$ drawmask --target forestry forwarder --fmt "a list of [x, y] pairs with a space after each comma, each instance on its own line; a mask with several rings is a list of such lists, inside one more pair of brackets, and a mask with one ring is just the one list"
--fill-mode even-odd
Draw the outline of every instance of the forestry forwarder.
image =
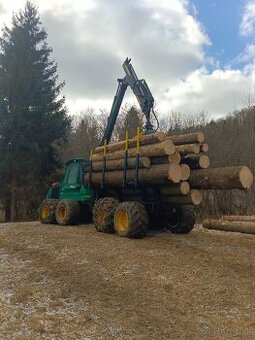
[[[93, 162], [78, 158], [67, 161], [64, 175], [60, 184], [53, 184], [47, 193], [46, 199], [42, 203], [39, 210], [40, 222], [48, 224], [56, 223], [60, 225], [73, 225], [82, 222], [90, 222], [92, 217], [97, 231], [111, 233], [115, 232], [120, 236], [136, 238], [144, 236], [149, 225], [153, 221], [162, 228], [166, 228], [174, 233], [187, 233], [191, 231], [195, 223], [195, 217], [193, 211], [190, 207], [165, 205], [160, 199], [160, 193], [157, 186], [143, 185], [139, 183], [139, 139], [141, 134], [138, 127], [137, 132], [137, 151], [135, 169], [135, 177], [131, 186], [126, 180], [128, 165], [128, 136], [126, 132], [126, 142], [123, 175], [123, 180], [118, 187], [108, 187], [104, 182], [106, 167], [106, 156], [103, 161], [102, 180], [100, 188], [94, 188], [91, 184], [84, 181], [85, 174], [91, 174]], [[115, 95], [105, 131], [101, 144], [106, 154], [106, 146], [110, 141], [115, 124], [127, 87], [131, 88], [138, 101], [146, 120], [143, 133], [150, 134], [155, 132], [151, 120], [152, 114], [159, 125], [153, 109], [154, 99], [145, 80], [139, 80], [128, 57], [122, 65], [126, 75], [123, 79], [118, 79], [118, 87]]]

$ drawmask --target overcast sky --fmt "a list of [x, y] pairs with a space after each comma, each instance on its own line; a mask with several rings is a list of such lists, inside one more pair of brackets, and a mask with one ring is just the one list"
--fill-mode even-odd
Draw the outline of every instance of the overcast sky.
[[[255, 0], [51, 0], [36, 0], [42, 20], [48, 31], [48, 43], [53, 49], [53, 57], [57, 61], [60, 78], [66, 82], [65, 93], [71, 114], [90, 107], [110, 109], [117, 85], [116, 79], [124, 76], [121, 65], [126, 57], [131, 57], [139, 78], [145, 78], [154, 96], [158, 110], [167, 114], [173, 111], [184, 113], [194, 113], [204, 110], [212, 117], [219, 117], [255, 101]], [[0, 0], [0, 22], [9, 24], [12, 12], [24, 7], [25, 0]], [[127, 99], [132, 103], [136, 100], [128, 93]]]

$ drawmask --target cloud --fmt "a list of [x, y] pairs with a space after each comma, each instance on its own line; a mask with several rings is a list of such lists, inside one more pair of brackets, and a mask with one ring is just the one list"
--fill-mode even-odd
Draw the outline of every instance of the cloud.
[[216, 117], [220, 117], [235, 110], [247, 105], [247, 96], [254, 87], [254, 70], [249, 69], [249, 74], [240, 70], [225, 70], [217, 69], [210, 73], [205, 67], [194, 71], [183, 81], [179, 82], [176, 86], [172, 87], [165, 99], [165, 106], [167, 102], [166, 98], [168, 98], [169, 107], [178, 112], [187, 113], [196, 113], [204, 110], [205, 112], [209, 111], [210, 116]]
[[245, 63], [249, 62], [247, 63], [255, 62], [255, 44], [247, 44], [247, 45], [243, 51], [238, 55], [235, 61], [238, 62]]
[[124, 76], [121, 64], [127, 56], [132, 57], [139, 76], [146, 78], [154, 91], [166, 92], [170, 82], [177, 81], [181, 77], [185, 77], [205, 59], [204, 46], [209, 43], [209, 39], [202, 30], [199, 23], [188, 13], [187, 1], [174, 0], [170, 1], [132, 0], [127, 2], [114, 0], [96, 0], [89, 10], [81, 8], [78, 12], [72, 8], [61, 15], [56, 11], [46, 10], [42, 12], [42, 19], [49, 31], [49, 43], [54, 49], [54, 57], [58, 61], [61, 77], [65, 79], [67, 95], [74, 99], [78, 99], [82, 96], [90, 100], [99, 98], [106, 99], [114, 93], [116, 86], [116, 78]]
[[243, 36], [248, 37], [254, 35], [255, 31], [255, 0], [248, 0], [244, 8], [244, 10], [241, 23], [240, 26], [240, 34]]
[[[185, 113], [192, 113], [204, 110], [215, 116], [222, 115], [245, 105], [247, 93], [254, 87], [255, 76], [255, 66], [254, 59], [255, 48], [252, 42], [247, 47], [236, 59], [237, 63], [243, 63], [242, 69], [219, 69], [219, 63], [211, 55], [207, 55], [206, 48], [211, 42], [204, 29], [197, 17], [197, 10], [190, 0], [131, 0], [127, 1], [113, 0], [43, 0], [34, 0], [38, 4], [42, 20], [48, 31], [48, 44], [53, 47], [53, 57], [57, 61], [60, 79], [66, 81], [65, 92], [68, 104], [72, 113], [88, 106], [98, 108], [105, 108], [109, 109], [117, 87], [116, 79], [125, 76], [121, 66], [126, 56], [131, 57], [139, 78], [145, 78], [155, 98], [158, 108], [163, 112], [179, 111]], [[240, 25], [240, 33], [245, 37], [251, 37], [255, 29], [255, 0], [249, 0], [244, 8], [243, 16]], [[125, 99], [135, 103], [135, 98], [129, 90]], [[12, 0], [8, 6], [16, 4], [15, 11], [19, 0]]]

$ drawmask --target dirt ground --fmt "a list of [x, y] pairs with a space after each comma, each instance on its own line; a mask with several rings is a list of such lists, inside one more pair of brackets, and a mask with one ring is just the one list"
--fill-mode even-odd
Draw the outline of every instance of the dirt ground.
[[228, 233], [206, 230], [198, 226], [188, 235], [175, 235], [165, 232], [155, 232], [143, 239], [132, 240], [96, 232], [93, 226], [63, 227], [52, 225], [45, 226], [37, 222], [0, 224], [0, 339], [72, 339], [76, 340], [113, 339], [255, 339], [255, 236], [236, 233]]

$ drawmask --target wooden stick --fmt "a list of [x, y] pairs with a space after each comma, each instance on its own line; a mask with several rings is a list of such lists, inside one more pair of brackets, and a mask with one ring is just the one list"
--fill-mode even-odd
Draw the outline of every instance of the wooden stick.
[[[175, 147], [173, 143], [169, 140], [167, 140], [162, 142], [154, 144], [145, 145], [140, 147], [140, 153], [139, 151], [140, 156], [146, 156], [150, 157], [157, 156], [171, 155], [175, 153]], [[124, 158], [125, 150], [118, 150], [114, 152], [110, 152], [106, 154], [106, 159], [109, 160], [119, 159]], [[101, 161], [103, 157], [101, 153], [97, 154], [93, 154], [92, 157], [92, 161]], [[130, 148], [128, 151], [128, 156], [131, 158], [136, 156], [136, 148]]]
[[167, 137], [167, 138], [171, 139], [174, 144], [176, 145], [180, 145], [198, 143], [202, 143], [206, 140], [205, 139], [204, 133], [200, 132], [194, 132], [196, 133], [192, 133], [180, 135], [175, 135]]
[[175, 196], [182, 195], [186, 195], [188, 194], [190, 190], [190, 186], [188, 182], [185, 181], [175, 185], [165, 185], [160, 187], [160, 193], [163, 195], [168, 196], [172, 195]]
[[194, 190], [191, 190], [188, 195], [178, 196], [162, 196], [162, 201], [174, 204], [175, 205], [197, 205], [201, 204], [202, 200], [202, 193], [198, 190]]
[[167, 164], [165, 163], [174, 164], [180, 164], [181, 158], [181, 157], [180, 153], [176, 152], [174, 154], [166, 156], [161, 156], [151, 157], [151, 163], [152, 165], [161, 164]]
[[[116, 170], [120, 170], [124, 168], [125, 159], [117, 159], [115, 160], [108, 160], [106, 163], [106, 169], [107, 171]], [[139, 167], [142, 168], [148, 168], [151, 164], [150, 158], [148, 157], [140, 157], [139, 162]], [[103, 167], [103, 163], [102, 161], [92, 162], [92, 170], [93, 172], [98, 171], [102, 171]], [[136, 158], [129, 158], [127, 162], [127, 165], [129, 169], [131, 169], [135, 168], [136, 164]]]
[[181, 162], [183, 164], [187, 164], [192, 170], [199, 169], [204, 169], [208, 168], [210, 164], [210, 160], [208, 156], [203, 154], [189, 154], [186, 156], [182, 157]]
[[251, 221], [250, 222], [238, 221], [229, 221], [218, 219], [209, 219], [204, 221], [203, 222], [203, 227], [208, 229], [212, 229], [224, 231], [238, 232], [251, 234], [255, 234], [255, 222]]
[[249, 215], [251, 216], [243, 215], [224, 215], [223, 214], [222, 219], [228, 221], [232, 221], [237, 222], [235, 221], [251, 222], [255, 222], [255, 215]]
[[198, 144], [185, 144], [187, 145], [182, 145], [176, 146], [176, 151], [180, 153], [183, 157], [184, 156], [188, 154], [193, 153], [198, 154], [200, 151], [200, 145]]
[[244, 166], [232, 166], [230, 167], [226, 167], [210, 169], [204, 169], [191, 171], [191, 174], [189, 178], [189, 182], [192, 188], [203, 189], [238, 189], [242, 190], [247, 189], [252, 185], [253, 181], [253, 177], [252, 173], [248, 167]]
[[[181, 169], [179, 165], [160, 164], [162, 165], [156, 165], [149, 168], [141, 169], [139, 171], [139, 182], [144, 183], [142, 182], [153, 184], [155, 183], [153, 182], [158, 180], [163, 181], [166, 179], [170, 182], [175, 183], [179, 183], [181, 179]], [[115, 186], [121, 185], [123, 176], [123, 171], [109, 171], [105, 173], [105, 183], [109, 185]], [[101, 173], [97, 172], [92, 172], [91, 179], [91, 183], [96, 186], [100, 185], [101, 181]], [[132, 183], [135, 178], [135, 170], [127, 170], [127, 183]], [[85, 183], [87, 183], [89, 178], [88, 175], [90, 174], [85, 174]]]
[[[167, 138], [166, 137], [165, 133], [161, 132], [157, 132], [152, 134], [146, 135], [141, 135], [140, 140], [140, 144], [143, 145], [151, 144], [163, 141]], [[125, 141], [120, 141], [120, 142], [109, 144], [107, 146], [107, 152], [113, 152], [119, 150], [124, 150], [125, 148]], [[129, 148], [136, 147], [136, 138], [133, 138], [128, 140], [128, 146]], [[102, 153], [103, 151], [103, 147], [101, 146], [95, 149], [94, 153]]]

